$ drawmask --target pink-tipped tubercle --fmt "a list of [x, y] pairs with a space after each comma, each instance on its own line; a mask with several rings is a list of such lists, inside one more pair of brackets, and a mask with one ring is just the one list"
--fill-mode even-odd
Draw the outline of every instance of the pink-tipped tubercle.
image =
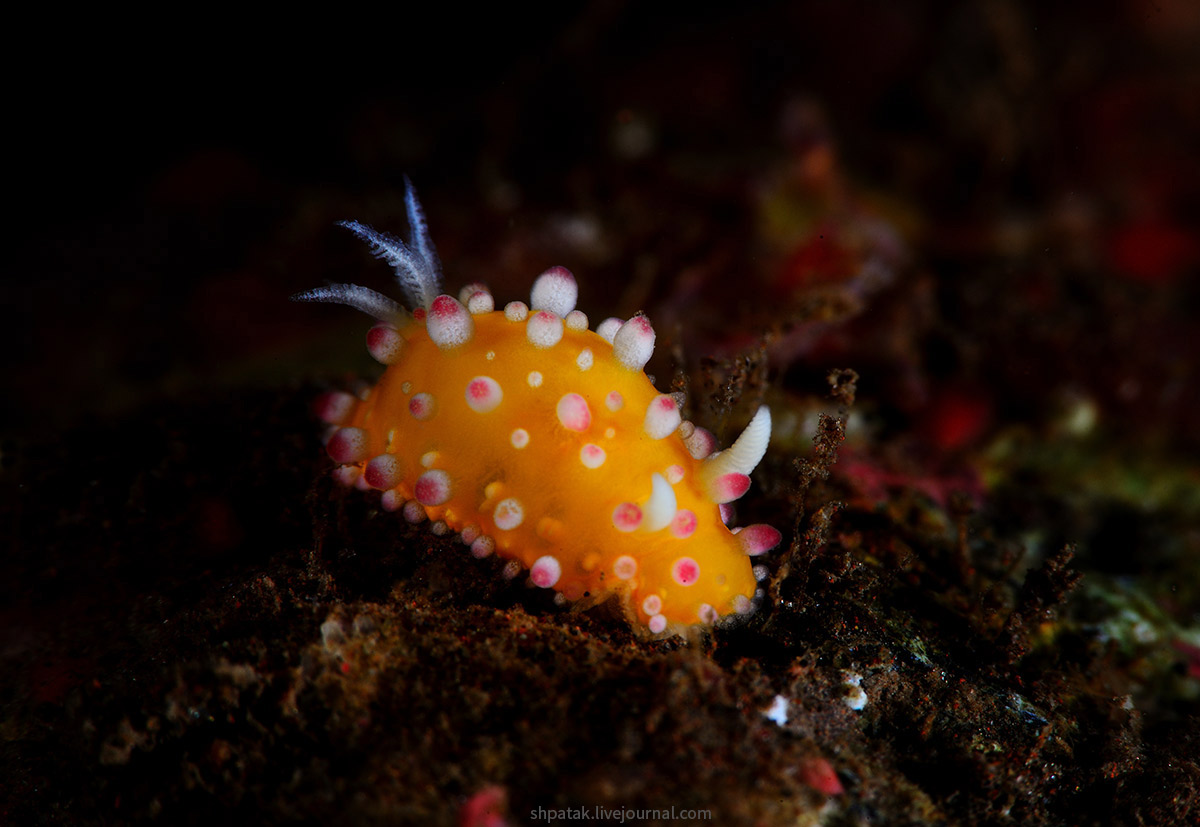
[[434, 344], [443, 349], [451, 349], [465, 344], [472, 339], [474, 332], [474, 323], [470, 314], [456, 299], [447, 295], [440, 295], [434, 299], [429, 309], [426, 320], [427, 331]]
[[566, 317], [575, 307], [578, 295], [578, 288], [574, 276], [565, 267], [555, 266], [542, 273], [534, 282], [531, 292], [530, 307], [535, 311], [546, 311], [560, 317]]
[[652, 356], [656, 337], [652, 325], [644, 315], [638, 314], [622, 325], [616, 332], [613, 339], [613, 355], [617, 362], [629, 370], [641, 371]]
[[763, 554], [779, 545], [782, 539], [781, 533], [773, 527], [765, 524], [756, 524], [742, 528], [736, 536], [745, 554], [749, 556], [757, 556]]

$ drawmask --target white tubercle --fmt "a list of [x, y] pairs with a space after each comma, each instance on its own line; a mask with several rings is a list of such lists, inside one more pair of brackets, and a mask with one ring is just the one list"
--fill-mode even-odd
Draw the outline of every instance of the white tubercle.
[[743, 432], [729, 448], [710, 457], [704, 462], [703, 471], [704, 478], [711, 480], [723, 475], [733, 473], [749, 475], [765, 455], [771, 433], [771, 420], [769, 408], [761, 406]]
[[464, 344], [472, 339], [474, 334], [474, 322], [466, 308], [452, 297], [444, 294], [434, 299], [427, 313], [426, 323], [428, 335], [440, 349], [450, 349]]
[[530, 306], [535, 311], [546, 311], [563, 318], [574, 309], [578, 296], [578, 286], [571, 272], [564, 267], [554, 266], [542, 273], [535, 281], [532, 288]]
[[336, 430], [326, 444], [327, 453], [335, 462], [345, 465], [359, 462], [366, 459], [370, 443], [369, 435], [364, 429], [353, 427], [343, 427]]
[[644, 315], [638, 314], [623, 324], [616, 332], [613, 338], [614, 358], [627, 369], [640, 371], [652, 356], [656, 337], [652, 325]]
[[469, 312], [473, 315], [479, 315], [493, 312], [495, 308], [493, 295], [485, 289], [479, 289], [472, 293], [467, 299], [466, 306]]
[[562, 571], [561, 565], [555, 557], [550, 555], [545, 555], [537, 559], [530, 569], [530, 580], [537, 586], [541, 588], [549, 588], [555, 585], [561, 577]]
[[690, 433], [681, 435], [689, 452], [694, 459], [704, 459], [711, 455], [716, 449], [717, 445], [716, 439], [711, 432], [704, 428], [693, 426]]
[[404, 340], [398, 331], [392, 326], [380, 322], [370, 329], [366, 338], [368, 350], [373, 357], [382, 364], [391, 365], [398, 361], [403, 351]]
[[564, 329], [563, 321], [560, 317], [548, 311], [535, 311], [528, 319], [526, 329], [527, 340], [536, 347], [542, 349], [552, 347], [562, 340]]
[[398, 485], [403, 480], [403, 468], [395, 455], [385, 453], [375, 457], [367, 463], [363, 476], [369, 486], [380, 490], [389, 490]]
[[411, 523], [416, 524], [422, 522], [426, 517], [426, 513], [423, 506], [415, 500], [410, 500], [405, 502], [402, 508], [402, 513], [405, 520]]
[[677, 500], [672, 487], [660, 473], [654, 473], [651, 478], [652, 484], [652, 492], [643, 509], [643, 518], [640, 528], [645, 531], [657, 531], [669, 526], [677, 510]]
[[675, 431], [681, 425], [681, 417], [675, 399], [669, 395], [658, 395], [648, 405], [643, 424], [643, 432], [653, 440], [663, 439]]
[[470, 545], [470, 552], [475, 558], [482, 559], [488, 557], [493, 553], [495, 546], [494, 540], [487, 536], [478, 536]]
[[316, 400], [315, 409], [318, 416], [326, 423], [337, 425], [347, 420], [358, 403], [357, 398], [350, 394], [340, 391], [333, 391], [324, 394]]
[[481, 282], [474, 282], [466, 285], [461, 288], [458, 295], [458, 301], [466, 306], [471, 296], [478, 292], [490, 292], [486, 285]]
[[762, 524], [756, 524], [742, 528], [736, 535], [744, 553], [749, 556], [759, 556], [776, 547], [782, 541], [782, 535], [778, 530], [770, 526]]
[[612, 345], [617, 330], [621, 327], [624, 322], [620, 319], [615, 317], [609, 317], [601, 322], [596, 329], [596, 333]]

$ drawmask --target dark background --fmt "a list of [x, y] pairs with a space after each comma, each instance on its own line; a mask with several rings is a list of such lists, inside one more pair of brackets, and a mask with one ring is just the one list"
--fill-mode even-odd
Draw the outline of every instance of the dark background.
[[[699, 195], [732, 237], [746, 221], [748, 189], [788, 155], [786, 111], [800, 101], [816, 109], [850, 179], [898, 201], [905, 216], [921, 227], [921, 264], [936, 263], [943, 284], [983, 260], [1038, 266], [1033, 249], [997, 250], [989, 238], [1052, 222], [1076, 200], [1105, 275], [1118, 230], [1146, 229], [1152, 247], [1163, 233], [1169, 250], [1131, 276], [1192, 293], [1179, 274], [1194, 271], [1196, 206], [1194, 13], [1187, 2], [1101, 4], [870, 2], [758, 3], [737, 11], [713, 5], [592, 3], [546, 11], [404, 7], [378, 21], [358, 12], [316, 15], [208, 14], [184, 21], [146, 21], [103, 15], [13, 27], [35, 46], [8, 83], [11, 257], [10, 380], [3, 411], [15, 427], [69, 421], [83, 411], [107, 410], [123, 392], [156, 394], [182, 373], [206, 379], [268, 346], [295, 345], [296, 321], [319, 318], [276, 300], [359, 261], [331, 222], [350, 215], [403, 227], [393, 204], [405, 173], [418, 183], [454, 282], [490, 276], [506, 231], [554, 213], [591, 212], [614, 235], [634, 224], [640, 241], [683, 232], [680, 210]], [[649, 149], [619, 150], [620, 125], [631, 118], [648, 129]], [[636, 252], [609, 241], [626, 266]], [[599, 274], [611, 281], [628, 277], [615, 265]], [[1108, 320], [1085, 320], [1103, 338]]]

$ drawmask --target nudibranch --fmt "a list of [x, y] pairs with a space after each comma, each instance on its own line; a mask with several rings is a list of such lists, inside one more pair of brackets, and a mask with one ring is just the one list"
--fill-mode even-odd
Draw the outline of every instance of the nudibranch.
[[381, 505], [415, 523], [428, 519], [435, 534], [456, 533], [476, 558], [500, 555], [510, 578], [526, 568], [532, 585], [555, 589], [557, 602], [618, 597], [638, 624], [657, 636], [751, 612], [764, 569], [750, 560], [778, 545], [782, 535], [770, 525], [727, 528], [731, 502], [748, 490], [751, 472], [765, 454], [771, 430], [770, 412], [764, 405], [729, 449], [717, 452], [713, 434], [681, 418], [678, 395], [659, 393], [643, 370], [653, 351], [656, 334], [645, 315], [603, 321], [590, 331], [587, 317], [575, 307], [578, 285], [569, 270], [554, 266], [535, 279], [529, 305], [516, 300], [497, 310], [492, 294], [480, 284], [468, 285], [455, 297], [441, 293], [440, 267], [419, 202], [408, 184], [406, 202], [411, 238], [409, 243], [355, 222], [342, 222], [393, 267], [412, 312], [386, 296], [359, 285], [338, 284], [297, 294], [295, 300], [347, 304], [378, 320], [366, 335], [369, 352], [387, 368], [377, 385], [360, 395], [332, 392], [318, 400], [318, 415], [329, 424], [325, 444], [340, 483], [382, 491]]

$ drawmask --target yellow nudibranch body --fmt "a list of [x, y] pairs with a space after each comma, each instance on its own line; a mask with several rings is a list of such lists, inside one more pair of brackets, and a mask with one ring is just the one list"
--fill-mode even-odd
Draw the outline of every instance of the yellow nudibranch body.
[[605, 320], [594, 332], [574, 305], [578, 287], [567, 269], [552, 267], [535, 281], [530, 306], [515, 301], [496, 311], [491, 294], [478, 284], [462, 289], [458, 299], [438, 293], [437, 259], [426, 233], [423, 215], [410, 186], [407, 201], [414, 239], [411, 245], [354, 223], [345, 224], [393, 263], [416, 311], [411, 315], [385, 297], [354, 285], [336, 285], [297, 295], [298, 300], [348, 303], [381, 319], [368, 335], [368, 349], [389, 367], [375, 387], [358, 397], [335, 392], [321, 398], [317, 411], [330, 425], [326, 447], [341, 483], [382, 490], [382, 506], [416, 522], [429, 519], [436, 534], [457, 532], [476, 558], [496, 554], [509, 561], [504, 573], [514, 577], [524, 566], [533, 585], [557, 590], [564, 600], [599, 601], [616, 594], [636, 623], [656, 635], [751, 612], [760, 575], [749, 559], [777, 545], [780, 533], [766, 525], [729, 529], [725, 504], [742, 495], [770, 437], [770, 414], [762, 407], [731, 449], [717, 453], [710, 433], [681, 419], [676, 397], [659, 393], [642, 370], [653, 349], [654, 332], [645, 317]]

